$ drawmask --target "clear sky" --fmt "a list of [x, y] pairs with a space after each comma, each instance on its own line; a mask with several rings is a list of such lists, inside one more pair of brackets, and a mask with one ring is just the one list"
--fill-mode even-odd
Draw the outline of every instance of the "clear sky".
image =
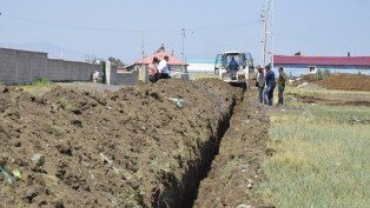
[[[261, 59], [262, 47], [260, 41], [262, 37], [260, 17], [263, 7], [264, 0], [234, 0], [230, 1], [212, 0], [105, 0], [3, 0], [0, 9], [0, 47], [15, 47], [21, 49], [31, 49], [50, 53], [51, 58], [55, 58], [63, 53], [64, 59], [85, 60], [85, 54], [105, 59], [112, 56], [129, 63], [141, 57], [143, 45], [146, 56], [150, 55], [164, 43], [167, 52], [173, 51], [176, 56], [181, 57], [183, 43], [182, 28], [185, 28], [186, 34], [184, 41], [185, 55], [187, 59], [213, 59], [217, 54], [227, 50], [239, 50], [251, 53], [257, 61]], [[330, 55], [337, 56], [346, 55], [348, 51], [353, 55], [370, 55], [370, 0], [274, 0], [274, 17], [273, 28], [275, 53], [289, 55], [299, 51], [307, 55]]]

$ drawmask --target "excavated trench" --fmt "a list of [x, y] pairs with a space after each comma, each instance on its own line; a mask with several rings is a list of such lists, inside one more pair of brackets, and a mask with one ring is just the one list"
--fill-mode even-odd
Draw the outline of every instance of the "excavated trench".
[[190, 167], [188, 172], [183, 176], [183, 181], [179, 183], [174, 180], [174, 177], [170, 175], [167, 176], [167, 181], [172, 182], [166, 186], [170, 187], [160, 194], [158, 193], [153, 199], [152, 203], [153, 207], [158, 208], [176, 207], [179, 208], [192, 208], [196, 199], [197, 199], [200, 183], [200, 182], [206, 178], [208, 174], [211, 169], [211, 165], [215, 158], [219, 153], [220, 144], [225, 134], [228, 130], [230, 126], [230, 121], [233, 115], [234, 109], [237, 105], [243, 101], [244, 97], [244, 89], [240, 95], [233, 98], [232, 103], [228, 112], [219, 120], [217, 128], [217, 132], [211, 134], [214, 135], [203, 145], [199, 149], [201, 156], [198, 161], [190, 161], [188, 165]]

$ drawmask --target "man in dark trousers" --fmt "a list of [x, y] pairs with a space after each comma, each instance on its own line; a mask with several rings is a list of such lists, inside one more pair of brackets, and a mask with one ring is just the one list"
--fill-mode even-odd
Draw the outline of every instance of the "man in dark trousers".
[[287, 77], [282, 67], [281, 66], [278, 70], [279, 74], [278, 81], [278, 102], [277, 106], [282, 105], [283, 105], [284, 101], [284, 97], [283, 94], [285, 87], [286, 79]]
[[265, 73], [265, 85], [266, 83], [265, 92], [265, 104], [269, 106], [272, 106], [273, 104], [273, 93], [276, 86], [275, 74], [271, 69], [271, 65], [267, 65], [265, 68], [266, 72]]

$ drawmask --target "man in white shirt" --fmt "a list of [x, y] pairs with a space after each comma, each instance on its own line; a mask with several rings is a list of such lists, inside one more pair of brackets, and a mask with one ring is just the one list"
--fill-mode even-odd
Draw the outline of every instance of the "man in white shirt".
[[165, 56], [163, 60], [160, 61], [158, 66], [159, 74], [159, 79], [167, 79], [171, 78], [170, 75], [170, 71], [168, 66], [167, 63], [169, 61], [169, 57], [167, 56]]

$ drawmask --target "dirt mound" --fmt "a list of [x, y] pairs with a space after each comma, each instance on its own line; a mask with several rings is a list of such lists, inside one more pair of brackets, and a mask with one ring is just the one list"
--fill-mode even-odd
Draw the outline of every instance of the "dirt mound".
[[290, 86], [295, 87], [301, 86], [308, 83], [312, 84], [316, 86], [321, 87], [328, 89], [342, 90], [351, 91], [369, 91], [370, 89], [370, 76], [368, 75], [354, 74], [343, 74], [340, 73], [336, 74], [331, 74], [329, 77], [322, 80], [318, 80], [316, 74], [310, 74], [301, 76], [300, 78], [289, 83]]
[[370, 76], [368, 75], [352, 74], [331, 74], [327, 79], [315, 82], [318, 84], [316, 85], [318, 85], [328, 89], [344, 90], [355, 91], [370, 91]]
[[192, 188], [196, 186], [196, 178], [209, 151], [214, 151], [211, 147], [218, 142], [219, 126], [229, 115], [233, 101], [235, 89], [227, 84], [216, 80], [190, 81], [166, 80], [154, 85], [142, 85], [122, 89], [117, 92], [109, 92], [102, 94], [81, 91], [74, 89], [58, 87], [41, 97], [37, 97], [12, 89], [2, 88], [0, 95], [0, 163], [2, 171], [0, 175], [0, 201], [8, 207], [153, 207], [180, 207], [180, 201], [191, 197]]
[[302, 95], [295, 93], [287, 93], [286, 95], [292, 96], [303, 102], [308, 103], [312, 103], [310, 104], [317, 103], [333, 106], [365, 106], [370, 107], [370, 101], [364, 100], [347, 100], [341, 99], [343, 100], [335, 99], [331, 99], [319, 97], [318, 96]]
[[316, 74], [308, 74], [300, 76], [300, 82], [309, 82], [316, 81], [317, 79], [317, 78]]
[[[258, 164], [256, 159], [261, 153], [261, 132], [266, 133], [268, 122], [258, 105], [251, 103], [246, 98], [234, 111], [235, 118], [229, 121], [233, 106], [242, 101], [243, 91], [218, 80], [206, 79], [199, 81], [161, 80], [155, 84], [141, 84], [135, 87], [123, 88], [116, 92], [99, 93], [94, 91], [82, 91], [72, 88], [58, 87], [40, 97], [11, 88], [0, 88], [0, 195], [1, 207], [13, 208], [28, 207], [53, 208], [94, 207], [190, 207], [197, 192], [200, 177], [204, 177], [214, 156], [217, 152], [221, 138], [230, 125], [221, 149], [212, 169], [231, 168], [230, 177], [226, 180], [233, 180], [241, 184], [246, 184], [245, 177], [257, 181]], [[198, 203], [212, 199], [212, 195], [206, 196], [199, 195]], [[211, 189], [219, 188], [219, 180], [210, 180]], [[243, 195], [235, 195], [235, 200], [240, 197], [251, 197], [249, 192]], [[231, 192], [233, 185], [228, 184], [225, 190]], [[228, 205], [232, 200], [232, 195], [228, 194]], [[235, 161], [241, 162], [232, 167]], [[243, 176], [245, 169], [248, 174]]]

